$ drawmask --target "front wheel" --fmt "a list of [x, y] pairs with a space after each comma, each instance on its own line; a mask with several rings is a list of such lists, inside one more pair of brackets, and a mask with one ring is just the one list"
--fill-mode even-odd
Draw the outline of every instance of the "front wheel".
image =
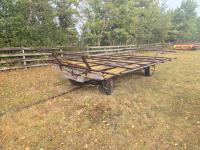
[[107, 95], [111, 95], [113, 90], [113, 80], [112, 79], [109, 79], [101, 81], [100, 86], [100, 87], [102, 91], [103, 92]]
[[145, 69], [145, 76], [152, 76], [154, 74], [155, 70], [155, 64], [154, 66], [150, 66], [146, 68]]

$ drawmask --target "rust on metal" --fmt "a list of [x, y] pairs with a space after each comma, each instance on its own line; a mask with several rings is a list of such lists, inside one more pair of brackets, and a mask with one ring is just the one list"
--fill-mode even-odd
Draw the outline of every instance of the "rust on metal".
[[52, 56], [56, 57], [56, 58], [58, 65], [62, 68], [66, 68], [70, 69], [71, 74], [73, 74], [73, 72], [78, 72], [78, 75], [93, 80], [93, 78], [90, 78], [85, 74], [89, 74], [87, 73], [93, 74], [93, 77], [96, 76], [100, 76], [103, 78], [97, 77], [101, 79], [106, 79], [121, 75], [138, 70], [147, 68], [147, 67], [173, 60], [171, 59], [173, 58], [161, 57], [141, 56], [130, 54], [129, 52], [125, 52], [120, 55], [116, 54], [104, 55], [99, 56], [93, 55], [89, 56], [83, 53], [74, 53], [76, 54], [63, 52], [63, 57], [61, 58], [57, 57], [55, 54]]

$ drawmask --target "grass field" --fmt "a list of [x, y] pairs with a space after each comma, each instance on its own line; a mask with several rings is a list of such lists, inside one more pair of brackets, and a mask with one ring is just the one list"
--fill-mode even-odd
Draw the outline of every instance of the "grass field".
[[[130, 74], [119, 78], [115, 80], [115, 85], [114, 92], [111, 96], [107, 96], [99, 92], [98, 88], [94, 86], [88, 86], [74, 92], [44, 103], [28, 108], [16, 113], [10, 113], [0, 117], [0, 149], [29, 150], [51, 150], [63, 149], [82, 150], [86, 149], [91, 150], [107, 149], [116, 150], [150, 149], [154, 150], [157, 149], [161, 150], [170, 149], [184, 149], [195, 150], [200, 149], [200, 51], [192, 52], [180, 52], [172, 54], [165, 54], [161, 56], [168, 56], [177, 57], [178, 60], [157, 66], [156, 74], [151, 77], [146, 77], [140, 74]], [[2, 112], [14, 107], [27, 104], [64, 91], [71, 88], [70, 83], [62, 78], [62, 74], [57, 70], [51, 67], [32, 69], [0, 73], [0, 111]]]

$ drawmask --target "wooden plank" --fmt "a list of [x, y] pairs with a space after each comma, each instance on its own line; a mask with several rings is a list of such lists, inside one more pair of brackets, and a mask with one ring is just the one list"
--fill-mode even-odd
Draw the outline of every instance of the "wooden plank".
[[76, 65], [77, 64], [83, 63], [80, 61], [68, 60], [61, 60], [62, 62], [63, 63]]
[[[23, 62], [23, 59], [12, 59], [8, 60], [0, 61], [0, 64], [7, 64], [14, 63]], [[43, 61], [52, 61], [55, 59], [44, 58], [42, 59], [26, 59], [26, 62], [30, 62]]]
[[[6, 71], [18, 69], [23, 69], [26, 67], [22, 66], [18, 66], [20, 67], [6, 67], [0, 68], [0, 71]], [[49, 66], [51, 64], [46, 63], [48, 64], [42, 64], [30, 65], [25, 66], [28, 68], [41, 67], [45, 66]]]
[[[119, 75], [124, 71], [126, 71], [126, 69], [124, 68], [115, 68], [105, 71], [106, 73], [110, 73], [114, 74]], [[115, 75], [108, 74], [103, 76], [105, 77], [103, 78], [111, 78]]]
[[125, 49], [106, 49], [102, 50], [91, 50], [87, 52], [90, 53], [95, 53], [106, 52], [110, 52], [119, 51], [123, 51]]
[[26, 47], [11, 47], [9, 48], [0, 48], [0, 51], [19, 51], [23, 49], [29, 51], [34, 51], [41, 50], [39, 51], [44, 50], [46, 51], [51, 50], [60, 50], [60, 48], [49, 48], [41, 47], [37, 47], [33, 48], [35, 47], [30, 48]]
[[10, 59], [8, 60], [4, 60], [0, 61], [0, 64], [8, 64], [13, 63], [22, 62], [24, 60], [22, 59]]
[[124, 71], [126, 71], [126, 69], [125, 68], [115, 67], [117, 68], [110, 69], [106, 71], [106, 73], [119, 74]]
[[43, 61], [53, 61], [55, 59], [45, 58], [43, 59], [26, 59], [27, 62], [33, 62], [40, 61], [38, 62]]
[[93, 70], [97, 70], [101, 71], [102, 70], [109, 69], [111, 67], [104, 65], [97, 65], [90, 68]]
[[131, 69], [138, 67], [140, 67], [140, 65], [134, 64], [126, 66]]
[[127, 52], [138, 50], [134, 48], [128, 48], [130, 49], [124, 48], [122, 49], [111, 49], [97, 50], [91, 50], [86, 52], [89, 53], [102, 53], [109, 52], [113, 52], [120, 53], [118, 52], [129, 51]]
[[22, 47], [12, 47], [8, 48], [0, 48], [0, 51], [21, 51], [22, 49]]
[[[90, 62], [92, 60], [90, 59], [89, 58], [90, 61], [87, 60], [90, 66], [93, 71], [105, 71], [109, 69], [114, 69], [112, 68], [118, 67], [127, 69], [131, 69], [130, 66], [128, 67], [125, 66], [128, 64], [124, 63], [123, 64], [118, 62], [119, 63], [114, 62], [113, 64], [113, 62], [105, 61], [97, 61], [97, 59], [94, 63], [94, 61]], [[81, 62], [80, 64], [79, 60], [77, 63], [76, 60], [71, 61], [73, 60], [69, 61], [62, 61], [65, 62], [68, 64], [71, 64], [80, 66], [81, 67], [86, 67], [86, 65], [85, 64]]]
[[138, 61], [151, 61], [155, 62], [157, 60], [169, 59], [171, 58], [163, 57], [158, 57], [144, 56], [139, 56], [133, 55], [135, 56], [127, 55], [119, 55], [121, 56], [116, 56], [102, 57], [92, 57], [96, 59], [97, 58], [98, 60], [98, 58], [103, 60], [104, 59], [111, 60], [109, 61], [116, 60], [131, 60], [135, 61], [133, 60]]
[[99, 49], [112, 48], [116, 48], [129, 47], [135, 47], [137, 45], [121, 45], [117, 46], [90, 46], [87, 48], [92, 49], [98, 49], [101, 48]]
[[30, 56], [49, 56], [52, 54], [48, 53], [26, 53], [22, 54], [2, 54], [1, 53], [0, 58], [13, 57], [17, 57]]
[[126, 66], [128, 65], [124, 63], [125, 64], [119, 63], [115, 63], [117, 62], [112, 63], [114, 62], [102, 61], [96, 61], [98, 62], [94, 62], [92, 63], [96, 65], [92, 67], [98, 67], [99, 65], [102, 66], [102, 65], [107, 67], [102, 68], [102, 71], [105, 71], [109, 69], [114, 69], [112, 68], [118, 67], [128, 69], [129, 69], [131, 68]]
[[100, 58], [102, 59], [97, 58], [93, 58], [93, 59], [101, 61], [107, 61], [108, 63], [111, 62], [122, 63], [133, 64], [137, 64], [140, 62], [136, 61], [136, 63], [133, 59], [133, 61], [129, 61], [129, 63], [127, 60], [119, 59], [112, 59]]
[[96, 54], [92, 54], [92, 56], [98, 56], [96, 57], [101, 56], [106, 56], [115, 55], [119, 55], [125, 53], [135, 53], [136, 51], [136, 49], [132, 49], [134, 50], [129, 51], [131, 50], [117, 51], [119, 52], [115, 51], [110, 53], [102, 53]]

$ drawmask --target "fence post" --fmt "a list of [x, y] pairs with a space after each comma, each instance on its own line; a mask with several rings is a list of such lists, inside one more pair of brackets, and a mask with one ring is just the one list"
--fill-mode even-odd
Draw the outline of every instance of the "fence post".
[[172, 45], [169, 41], [168, 48], [169, 49], [173, 48], [172, 47]]
[[23, 46], [22, 48], [23, 60], [23, 66], [26, 70], [28, 68], [26, 67], [27, 65], [25, 53]]
[[87, 55], [91, 55], [90, 54], [89, 50], [90, 52], [90, 46], [88, 45], [86, 45], [87, 53]]
[[63, 51], [61, 47], [60, 51], [61, 53], [61, 57], [63, 57]]

